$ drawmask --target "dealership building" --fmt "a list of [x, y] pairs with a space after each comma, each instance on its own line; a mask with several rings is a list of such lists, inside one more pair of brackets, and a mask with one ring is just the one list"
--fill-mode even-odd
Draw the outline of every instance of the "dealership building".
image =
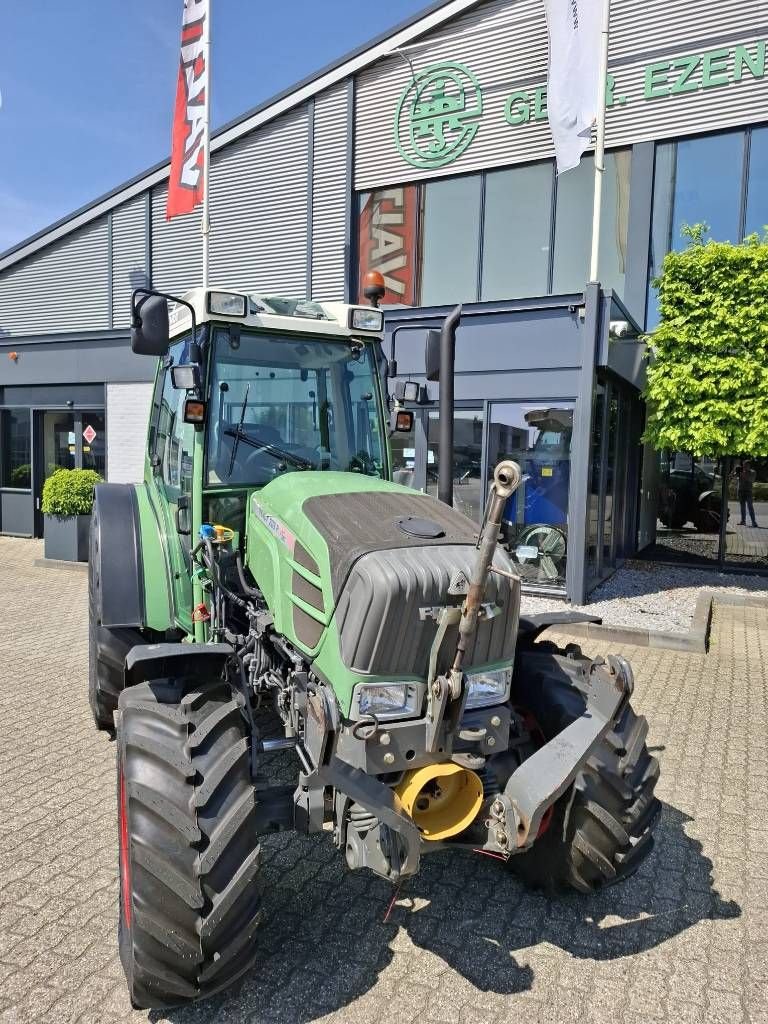
[[[557, 179], [546, 109], [547, 34], [542, 0], [449, 0], [433, 6], [219, 130], [211, 141], [211, 282], [254, 293], [358, 301], [362, 272], [378, 269], [386, 278], [386, 353], [397, 360], [397, 379], [419, 383], [413, 435], [393, 438], [394, 479], [434, 492], [437, 483], [437, 386], [424, 378], [424, 337], [457, 302], [464, 306], [456, 345], [455, 504], [479, 519], [490, 468], [503, 456], [519, 459], [526, 483], [507, 510], [506, 535], [527, 585], [579, 601], [622, 560], [655, 542], [659, 459], [642, 447], [644, 347], [636, 338], [659, 322], [653, 280], [667, 250], [682, 247], [681, 226], [706, 220], [713, 238], [735, 242], [768, 224], [768, 11], [764, 0], [612, 0], [606, 154], [598, 279], [587, 284], [592, 214], [593, 160], [587, 153], [579, 167]], [[0, 534], [41, 536], [40, 494], [45, 477], [58, 466], [95, 468], [110, 481], [140, 480], [155, 362], [130, 353], [129, 296], [142, 285], [179, 295], [201, 281], [200, 212], [165, 220], [169, 164], [164, 162], [0, 255]]]

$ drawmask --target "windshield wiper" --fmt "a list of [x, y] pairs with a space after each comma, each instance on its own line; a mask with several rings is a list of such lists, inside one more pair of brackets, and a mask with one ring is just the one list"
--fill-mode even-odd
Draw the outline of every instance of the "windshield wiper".
[[[233, 434], [235, 438], [232, 450], [227, 479], [231, 478], [232, 471], [234, 467], [237, 451], [239, 446], [239, 442], [243, 434], [242, 428], [246, 411], [250, 387], [250, 381], [246, 384], [246, 388], [237, 429]], [[230, 433], [230, 429], [226, 429], [224, 433]]]
[[224, 434], [237, 438], [233, 447], [233, 461], [230, 467], [230, 476], [234, 460], [234, 453], [240, 440], [276, 458], [282, 459], [298, 467], [306, 469], [312, 469], [316, 468], [313, 462], [289, 452], [274, 444], [251, 438], [242, 428], [242, 421], [237, 428], [228, 427], [224, 429]]

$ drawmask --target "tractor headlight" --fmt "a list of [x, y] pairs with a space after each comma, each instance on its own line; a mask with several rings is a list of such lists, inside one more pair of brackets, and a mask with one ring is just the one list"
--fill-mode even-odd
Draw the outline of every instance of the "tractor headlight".
[[349, 325], [352, 330], [360, 330], [381, 332], [383, 329], [383, 313], [380, 309], [363, 307], [361, 308], [353, 308], [350, 312], [350, 318]]
[[509, 696], [512, 673], [512, 667], [503, 669], [487, 670], [467, 674], [466, 679], [468, 693], [465, 707], [468, 709], [494, 705], [505, 702]]
[[364, 684], [356, 687], [356, 702], [359, 715], [373, 715], [380, 719], [392, 719], [412, 716], [418, 711], [420, 688], [416, 683], [397, 683]]

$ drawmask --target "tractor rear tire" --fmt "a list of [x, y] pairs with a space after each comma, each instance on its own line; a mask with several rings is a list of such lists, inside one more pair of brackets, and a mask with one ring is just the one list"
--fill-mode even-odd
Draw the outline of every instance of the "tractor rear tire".
[[251, 777], [249, 732], [239, 706], [226, 683], [163, 679], [131, 686], [120, 695], [117, 719], [120, 876], [119, 948], [133, 1006], [137, 1008], [161, 1008], [185, 1004], [224, 989], [250, 968], [256, 958], [255, 937], [260, 914], [259, 867], [254, 785]]
[[[530, 851], [510, 858], [507, 866], [531, 886], [553, 894], [574, 889], [581, 893], [591, 893], [626, 879], [634, 873], [653, 847], [653, 831], [662, 807], [653, 794], [659, 775], [659, 763], [649, 752], [645, 741], [648, 729], [646, 718], [636, 714], [627, 700], [606, 736], [589, 758], [572, 785], [555, 804], [551, 816]], [[587, 658], [551, 653], [553, 645], [542, 643], [521, 655], [532, 684], [523, 688], [536, 705], [527, 704], [547, 742], [578, 716], [583, 705], [581, 685], [585, 676], [573, 670], [578, 662], [590, 664]], [[553, 661], [560, 669], [553, 672]]]

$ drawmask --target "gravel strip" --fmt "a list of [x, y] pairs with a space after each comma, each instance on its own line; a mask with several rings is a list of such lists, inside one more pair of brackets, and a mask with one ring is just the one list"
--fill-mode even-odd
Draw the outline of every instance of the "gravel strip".
[[687, 633], [690, 628], [698, 595], [704, 588], [730, 592], [734, 594], [758, 594], [768, 597], [768, 578], [754, 575], [721, 574], [715, 571], [683, 568], [672, 565], [631, 560], [591, 593], [589, 603], [585, 605], [567, 605], [561, 600], [523, 595], [521, 605], [523, 613], [533, 614], [561, 610], [581, 610], [602, 617], [604, 624], [669, 632]]

